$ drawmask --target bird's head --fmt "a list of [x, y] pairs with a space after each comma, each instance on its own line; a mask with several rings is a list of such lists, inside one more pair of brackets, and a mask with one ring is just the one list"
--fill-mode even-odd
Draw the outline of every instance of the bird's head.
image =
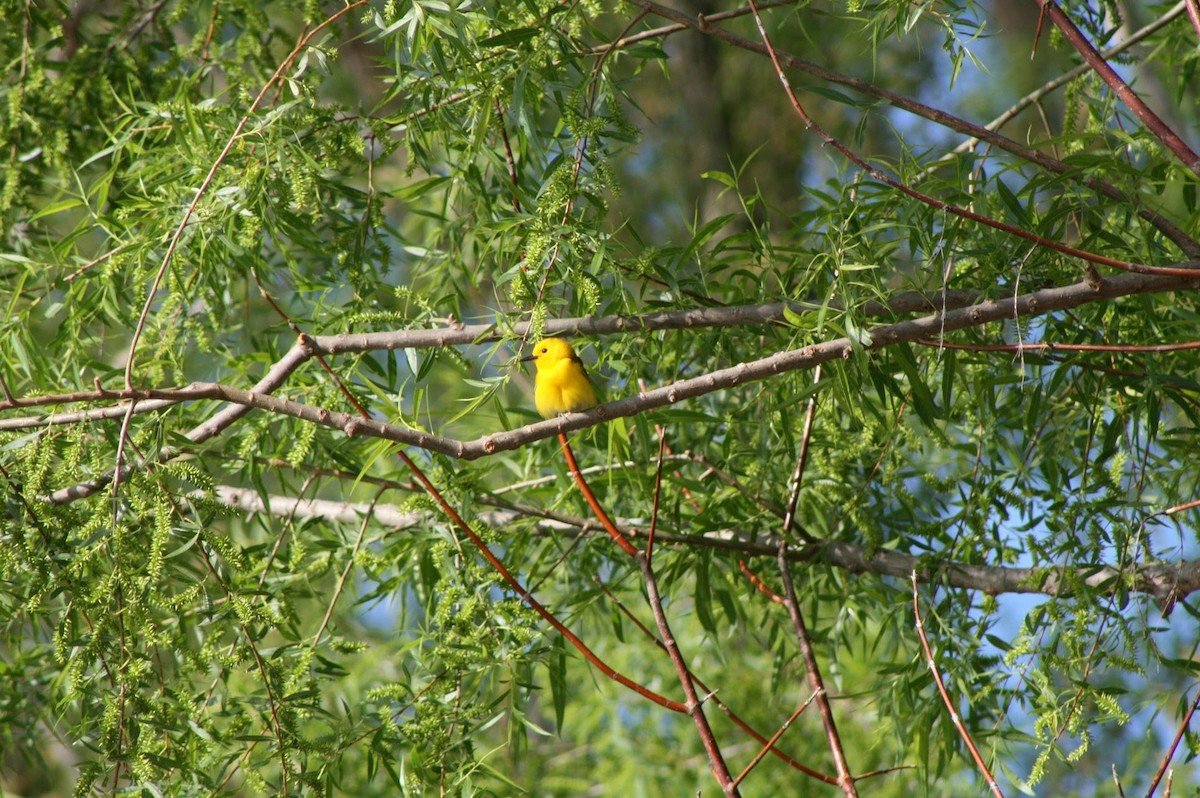
[[567, 341], [557, 338], [547, 338], [539, 341], [533, 346], [532, 353], [521, 360], [524, 361], [534, 361], [537, 368], [551, 365], [565, 359], [577, 360], [574, 350]]

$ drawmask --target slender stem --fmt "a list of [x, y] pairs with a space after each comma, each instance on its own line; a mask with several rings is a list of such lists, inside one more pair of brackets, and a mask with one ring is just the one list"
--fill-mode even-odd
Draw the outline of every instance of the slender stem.
[[[648, 537], [646, 550], [642, 552], [632, 545], [607, 514], [583, 478], [565, 434], [560, 432], [559, 439], [571, 472], [597, 519], [624, 552], [634, 558], [642, 571], [647, 593], [647, 599], [654, 615], [660, 638], [673, 664], [686, 698], [685, 711], [692, 719], [707, 754], [712, 772], [727, 797], [740, 795], [703, 710], [703, 703], [696, 692], [692, 676], [678, 648], [664, 611], [657, 581], [652, 565], [653, 555], [653, 531]], [[665, 438], [661, 435], [656, 473], [655, 504], [655, 517], [651, 523], [652, 531], [657, 525], [658, 498], [660, 494]]]
[[916, 629], [931, 673], [943, 702], [957, 731], [967, 746], [976, 765], [984, 776], [993, 795], [997, 798], [1003, 798], [1003, 793], [961, 719], [950, 697], [936, 664], [926, 633], [920, 610], [918, 586], [915, 570], [910, 576], [912, 586], [913, 604]]
[[1195, 697], [1184, 716], [1173, 740], [1165, 754], [1146, 793], [1146, 798], [1152, 798], [1183, 738], [1197, 709], [1200, 705], [1200, 690], [1198, 690]]
[[[785, 538], [794, 531], [795, 513], [800, 492], [800, 486], [806, 467], [816, 408], [816, 392], [809, 396], [807, 403], [800, 444], [800, 448], [795, 468], [791, 478], [789, 498], [783, 521], [783, 534]], [[814, 368], [812, 378], [813, 384], [820, 384], [822, 368], [820, 364]], [[799, 536], [810, 543], [813, 539], [808, 533], [801, 529]]]
[[[809, 767], [787, 755], [776, 746], [774, 740], [769, 740], [752, 727], [720, 699], [718, 695], [693, 673], [691, 678], [695, 685], [707, 694], [707, 700], [711, 701], [736, 725], [748, 734], [772, 754], [793, 768], [811, 777], [834, 786], [838, 781], [833, 777]], [[656, 645], [666, 651], [665, 644], [643, 623], [597, 578], [592, 578], [617, 607], [645, 636], [654, 641]], [[890, 771], [879, 771], [862, 777], [882, 774]]]
[[1200, 37], [1200, 0], [1185, 0], [1187, 13], [1195, 31], [1198, 37]]
[[806, 667], [806, 676], [814, 695], [830, 749], [833, 756], [839, 784], [846, 798], [857, 798], [855, 782], [848, 765], [837, 729], [827, 692], [824, 686], [816, 656], [802, 616], [786, 556], [787, 542], [781, 538], [778, 550], [778, 562], [785, 594], [785, 603], [794, 628]]
[[593, 512], [607, 532], [624, 552], [632, 557], [639, 553], [629, 540], [616, 526], [597, 499], [584, 478], [564, 432], [560, 432], [558, 437], [571, 474]]
[[749, 774], [765, 757], [772, 749], [775, 744], [788, 729], [798, 716], [812, 703], [814, 696], [810, 696], [808, 700], [800, 704], [776, 732], [763, 746], [753, 759], [736, 778], [735, 785], [740, 784]]

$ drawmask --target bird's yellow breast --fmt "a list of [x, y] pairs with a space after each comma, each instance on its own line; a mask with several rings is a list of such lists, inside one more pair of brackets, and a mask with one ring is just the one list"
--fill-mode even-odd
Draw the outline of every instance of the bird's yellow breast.
[[540, 415], [547, 418], [551, 418], [561, 413], [581, 411], [593, 407], [597, 404], [597, 397], [584, 368], [578, 360], [563, 359], [545, 368], [539, 368], [536, 378], [535, 404]]

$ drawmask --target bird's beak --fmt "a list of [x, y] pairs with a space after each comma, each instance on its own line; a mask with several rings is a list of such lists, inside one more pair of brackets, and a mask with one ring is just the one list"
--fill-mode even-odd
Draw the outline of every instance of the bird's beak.
[[530, 355], [520, 359], [520, 362], [525, 362], [532, 361], [536, 359], [536, 355]]

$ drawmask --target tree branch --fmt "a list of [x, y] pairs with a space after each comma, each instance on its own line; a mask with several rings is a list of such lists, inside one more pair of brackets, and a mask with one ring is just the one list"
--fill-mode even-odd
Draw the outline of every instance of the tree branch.
[[[856, 342], [842, 337], [775, 354], [660, 387], [636, 396], [599, 405], [585, 412], [574, 413], [466, 442], [401, 426], [277, 398], [262, 391], [272, 390], [311, 353], [358, 351], [394, 348], [395, 334], [379, 333], [336, 337], [336, 341], [305, 336], [250, 392], [213, 383], [198, 383], [179, 389], [94, 390], [57, 397], [42, 397], [0, 403], [0, 408], [41, 406], [65, 401], [218, 399], [232, 405], [186, 434], [195, 443], [216, 435], [253, 408], [287, 415], [355, 435], [368, 435], [402, 443], [460, 459], [472, 460], [515, 449], [532, 442], [756, 381], [854, 356], [856, 346], [865, 351], [883, 349], [896, 343], [915, 341], [993, 322], [1039, 315], [1095, 302], [1139, 294], [1195, 288], [1200, 284], [1200, 261], [1186, 261], [1171, 270], [1187, 276], [1124, 273], [1097, 281], [1091, 277], [1070, 285], [1044, 289], [1001, 300], [988, 300], [952, 311], [872, 328]], [[45, 498], [52, 503], [64, 503], [91, 495], [111, 481], [111, 473], [95, 480], [56, 491]], [[164, 461], [180, 454], [177, 448], [163, 447], [157, 458]], [[445, 336], [447, 331], [426, 331], [425, 337]]]
[[[1077, 176], [1078, 170], [1036, 149], [1025, 146], [986, 127], [965, 120], [862, 80], [839, 73], [786, 52], [777, 52], [779, 59], [785, 65], [831, 83], [844, 86], [865, 95], [882, 100], [896, 107], [959, 133], [985, 142], [1057, 174]], [[1189, 257], [1200, 257], [1200, 244], [1171, 221], [1144, 206], [1137, 196], [1123, 192], [1105, 181], [1088, 177], [1082, 183], [1112, 199], [1136, 208], [1138, 215], [1175, 243]], [[737, 47], [769, 56], [768, 48], [764, 44], [732, 33], [682, 12], [647, 0], [636, 0], [636, 4], [661, 17], [672, 20]]]
[[[976, 591], [989, 595], [1022, 594], [1056, 596], [1069, 592], [1071, 586], [1082, 583], [1105, 596], [1120, 592], [1147, 594], [1163, 607], [1200, 590], [1200, 560], [1147, 563], [1124, 569], [1102, 564], [1034, 568], [979, 565], [918, 556], [841, 541], [823, 541], [789, 546], [786, 559], [792, 563], [821, 562], [854, 574], [872, 574], [907, 580], [915, 570], [920, 581]], [[284, 495], [261, 496], [253, 489], [219, 486], [215, 494], [218, 501], [243, 511], [318, 519], [343, 523], [358, 523], [371, 505], [318, 499], [300, 499]], [[750, 558], [775, 558], [779, 550], [776, 538], [735, 528], [693, 535], [660, 528], [655, 532], [658, 545], [724, 551]], [[515, 508], [478, 514], [487, 525], [500, 528], [529, 517], [541, 518], [539, 533], [558, 536], [589, 535], [588, 519]], [[379, 523], [396, 529], [428, 525], [431, 516], [422, 512], [404, 512], [393, 505], [379, 504], [372, 510]], [[619, 519], [615, 522], [629, 542], [645, 541], [647, 533], [632, 522]], [[481, 495], [480, 503], [489, 503], [489, 498]], [[202, 491], [191, 495], [203, 498]]]
[[1083, 33], [1053, 0], [1036, 0], [1038, 5], [1087, 63], [1115, 94], [1185, 167], [1200, 177], [1200, 158], [1129, 86], [1095, 48]]

